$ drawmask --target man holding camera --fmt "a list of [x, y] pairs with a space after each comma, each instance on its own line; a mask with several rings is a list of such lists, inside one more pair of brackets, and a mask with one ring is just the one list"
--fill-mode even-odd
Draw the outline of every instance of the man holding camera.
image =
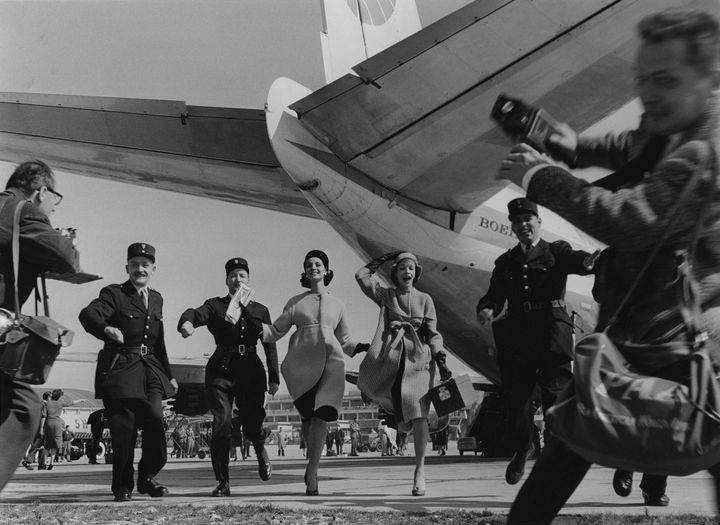
[[[244, 258], [236, 257], [225, 263], [227, 296], [208, 299], [201, 307], [187, 309], [182, 315], [178, 323], [178, 330], [184, 338], [190, 337], [198, 326], [207, 326], [216, 343], [215, 351], [207, 363], [205, 380], [213, 422], [211, 453], [213, 469], [219, 485], [210, 494], [215, 497], [227, 497], [231, 495], [229, 481], [229, 462], [232, 431], [233, 401], [237, 407], [239, 420], [245, 439], [253, 444], [258, 462], [258, 470], [261, 480], [266, 481], [271, 477], [271, 466], [265, 446], [266, 432], [263, 428], [265, 414], [265, 391], [274, 396], [279, 387], [278, 358], [275, 343], [263, 343], [268, 371], [268, 378], [257, 352], [257, 340], [262, 335], [248, 319], [255, 318], [271, 325], [270, 313], [265, 306], [252, 300], [245, 304], [235, 305], [234, 295], [249, 282], [249, 264]], [[239, 317], [233, 311], [237, 305], [240, 309]]]
[[[62, 195], [56, 190], [56, 181], [52, 170], [43, 162], [36, 160], [18, 165], [6, 184], [6, 189], [0, 195], [0, 307], [11, 312], [15, 310], [14, 279], [12, 252], [12, 234], [16, 207], [24, 201], [19, 218], [19, 231], [20, 237], [18, 297], [19, 305], [23, 305], [34, 288], [38, 275], [49, 271], [63, 273], [79, 271], [79, 256], [72, 239], [51, 226], [49, 216], [62, 199]], [[0, 457], [0, 492], [11, 477], [38, 428], [40, 417], [40, 400], [28, 384], [13, 380], [10, 376], [0, 372], [0, 441], [4, 450]]]
[[[714, 13], [675, 9], [648, 16], [638, 24], [640, 43], [636, 59], [637, 91], [645, 110], [640, 129], [598, 138], [577, 135], [567, 126], [559, 126], [549, 140], [551, 148], [562, 159], [572, 159], [576, 167], [592, 164], [617, 169], [634, 162], [644, 136], [664, 136], [669, 140], [657, 162], [622, 190], [588, 184], [527, 145], [516, 145], [503, 163], [500, 176], [525, 187], [529, 197], [546, 206], [608, 245], [598, 278], [603, 282], [597, 331], [604, 329], [651, 254], [667, 224], [679, 194], [697, 172], [700, 176], [671, 231], [666, 245], [649, 266], [638, 290], [630, 298], [612, 329], [612, 339], [652, 345], [671, 327], [683, 324], [677, 313], [677, 299], [674, 294], [664, 294], [676, 276], [675, 249], [686, 249], [700, 210], [707, 203], [706, 220], [698, 242], [693, 268], [698, 284], [698, 302], [703, 305], [702, 322], [712, 342], [720, 341], [718, 268], [720, 264], [717, 247], [720, 243], [718, 188], [718, 130], [720, 123], [720, 25]], [[591, 464], [555, 439], [546, 448], [517, 497], [510, 512], [509, 523], [550, 523], [585, 475]], [[720, 504], [720, 464], [709, 469], [715, 481], [715, 497]], [[647, 504], [667, 504], [666, 499], [646, 499]], [[686, 337], [681, 329], [677, 337]]]
[[95, 380], [96, 397], [104, 401], [113, 451], [112, 491], [117, 502], [131, 501], [134, 482], [133, 460], [138, 428], [142, 428], [142, 455], [138, 465], [137, 491], [155, 497], [168, 495], [168, 489], [156, 481], [155, 477], [165, 465], [167, 457], [162, 401], [177, 394], [178, 385], [172, 374], [165, 345], [162, 313], [163, 299], [161, 294], [147, 285], [155, 270], [155, 248], [148, 243], [133, 243], [128, 247], [126, 268], [129, 278], [125, 283], [106, 286], [100, 292], [99, 296], [80, 312], [79, 319], [86, 331], [105, 342], [98, 357]]

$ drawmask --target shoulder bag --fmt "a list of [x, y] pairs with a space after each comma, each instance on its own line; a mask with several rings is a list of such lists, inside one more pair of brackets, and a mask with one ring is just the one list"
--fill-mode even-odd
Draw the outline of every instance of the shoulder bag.
[[47, 301], [45, 304], [45, 316], [27, 316], [21, 314], [20, 309], [18, 289], [19, 255], [20, 246], [19, 237], [19, 219], [22, 208], [28, 201], [22, 200], [16, 207], [13, 219], [12, 248], [14, 279], [14, 291], [15, 315], [11, 326], [0, 338], [0, 371], [17, 381], [32, 384], [41, 384], [45, 383], [62, 346], [70, 346], [75, 332], [73, 332], [48, 317]]
[[574, 378], [545, 417], [551, 432], [572, 450], [590, 462], [617, 469], [664, 475], [688, 475], [720, 463], [720, 388], [706, 347], [707, 335], [700, 328], [700, 312], [691, 265], [710, 198], [716, 193], [713, 188], [701, 209], [689, 249], [682, 252], [684, 259], [678, 266], [677, 290], [680, 309], [686, 329], [686, 336], [667, 343], [649, 344], [629, 343], [613, 340], [607, 333], [608, 328], [616, 321], [669, 234], [682, 206], [701, 177], [699, 167], [682, 192], [660, 240], [617, 309], [605, 330], [582, 338], [575, 347]]

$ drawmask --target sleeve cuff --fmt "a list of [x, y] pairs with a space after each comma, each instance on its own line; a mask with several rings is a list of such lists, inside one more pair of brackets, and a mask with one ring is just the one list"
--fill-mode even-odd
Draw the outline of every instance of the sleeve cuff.
[[550, 164], [539, 164], [527, 171], [523, 177], [522, 182], [522, 188], [527, 191], [532, 178], [539, 170], [548, 167], [553, 166]]

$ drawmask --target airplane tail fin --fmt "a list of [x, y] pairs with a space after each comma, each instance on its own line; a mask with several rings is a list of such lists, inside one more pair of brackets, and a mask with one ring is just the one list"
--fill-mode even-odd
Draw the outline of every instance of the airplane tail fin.
[[326, 80], [328, 84], [350, 72], [352, 67], [417, 31], [421, 28], [417, 7], [414, 0], [322, 0], [323, 27], [321, 38]]

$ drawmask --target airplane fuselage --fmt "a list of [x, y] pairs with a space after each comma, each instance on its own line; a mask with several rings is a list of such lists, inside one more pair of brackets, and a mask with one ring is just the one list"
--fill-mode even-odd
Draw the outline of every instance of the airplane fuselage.
[[[346, 167], [305, 129], [288, 106], [310, 92], [290, 79], [277, 79], [271, 88], [267, 106], [268, 131], [274, 151], [280, 163], [314, 208], [360, 256], [369, 260], [381, 254], [400, 249], [416, 253], [423, 266], [423, 275], [417, 287], [433, 296], [438, 316], [438, 327], [449, 350], [469, 366], [496, 383], [499, 379], [495, 359], [495, 348], [490, 327], [479, 325], [475, 319], [475, 304], [487, 290], [496, 258], [516, 243], [504, 211], [507, 201], [521, 194], [516, 189], [499, 187], [497, 192], [470, 214], [452, 222], [448, 213], [446, 224], [441, 224], [444, 214], [428, 209], [425, 218], [417, 204], [408, 206], [351, 180]], [[588, 277], [569, 280], [566, 300], [582, 327], [592, 327], [597, 307], [590, 297]], [[598, 243], [558, 217], [544, 211], [549, 217], [545, 237], [551, 240], [562, 238], [567, 240], [577, 249], [592, 251], [599, 247]]]

